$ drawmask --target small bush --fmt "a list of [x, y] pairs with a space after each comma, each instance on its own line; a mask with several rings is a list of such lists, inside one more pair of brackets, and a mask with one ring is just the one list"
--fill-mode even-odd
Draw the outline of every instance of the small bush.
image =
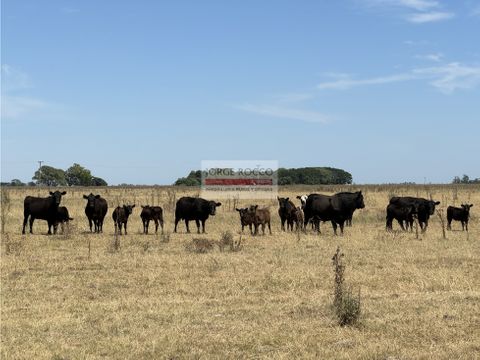
[[333, 306], [340, 326], [353, 325], [357, 323], [361, 313], [361, 308], [360, 293], [359, 291], [358, 297], [353, 297], [351, 289], [345, 289], [344, 280], [344, 276], [345, 266], [342, 260], [344, 255], [338, 246], [337, 250], [332, 259], [333, 263], [335, 276], [334, 285], [334, 295]]
[[161, 236], [161, 242], [165, 243], [169, 243], [170, 241], [170, 233], [162, 233]]
[[186, 244], [185, 246], [187, 250], [188, 251], [196, 253], [206, 253], [212, 250], [216, 241], [204, 238], [193, 238], [191, 242]]
[[10, 255], [12, 254], [17, 256], [20, 255], [24, 247], [24, 243], [21, 241], [15, 241], [11, 240], [8, 234], [5, 234], [4, 237], [3, 241], [5, 244], [5, 253], [6, 255]]
[[240, 240], [235, 240], [233, 234], [229, 231], [227, 231], [222, 233], [220, 240], [218, 242], [219, 250], [223, 252], [226, 246], [232, 252], [236, 252], [241, 250], [242, 248], [241, 242], [242, 240], [241, 235], [239, 239]]

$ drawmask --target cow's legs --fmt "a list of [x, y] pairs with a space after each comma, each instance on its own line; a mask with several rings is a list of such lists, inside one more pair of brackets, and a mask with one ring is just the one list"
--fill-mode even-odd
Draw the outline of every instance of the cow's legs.
[[285, 231], [285, 223], [286, 219], [285, 218], [281, 218], [281, 230], [284, 231]]
[[22, 234], [25, 234], [25, 228], [28, 221], [29, 214], [25, 212], [24, 213], [24, 218], [23, 225]]
[[465, 221], [465, 230], [468, 231], [468, 221], [469, 220]]
[[447, 230], [451, 230], [451, 220], [452, 219], [448, 220], [447, 226]]
[[159, 223], [158, 219], [154, 219], [155, 227], [155, 232], [157, 235]]
[[127, 220], [124, 224], [124, 229], [125, 231], [124, 232], [126, 236], [127, 234]]
[[272, 235], [271, 226], [270, 222], [268, 222], [268, 227], [270, 235]]
[[177, 230], [177, 227], [178, 223], [180, 220], [179, 218], [175, 217], [175, 222], [174, 231], [176, 234]]
[[161, 230], [162, 235], [164, 232], [164, 224], [163, 220], [158, 221], [160, 222]]
[[202, 232], [205, 233], [205, 226], [206, 220], [202, 220], [201, 222], [202, 226]]
[[30, 234], [33, 234], [33, 225], [35, 218], [34, 219], [33, 215], [31, 215], [30, 218], [29, 222]]
[[90, 218], [88, 218], [89, 224], [90, 232], [92, 232], [92, 219]]
[[335, 221], [331, 221], [335, 236], [336, 234], [337, 236], [337, 225]]
[[189, 226], [189, 220], [185, 219], [185, 222], [187, 233], [190, 233]]

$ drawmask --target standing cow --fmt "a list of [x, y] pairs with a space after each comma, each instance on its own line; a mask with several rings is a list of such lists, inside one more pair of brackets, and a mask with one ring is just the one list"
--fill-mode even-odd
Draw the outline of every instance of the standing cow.
[[265, 234], [265, 225], [267, 225], [269, 230], [270, 235], [272, 234], [271, 227], [271, 221], [270, 210], [267, 208], [258, 209], [258, 205], [251, 205], [248, 210], [248, 212], [253, 219], [254, 227], [255, 227], [254, 234], [254, 235], [258, 235], [258, 231], [260, 224], [262, 227], [262, 232], [264, 236]]
[[197, 232], [200, 233], [200, 221], [202, 226], [202, 232], [205, 233], [205, 223], [210, 215], [214, 216], [216, 213], [216, 207], [222, 206], [220, 202], [210, 201], [200, 198], [187, 197], [183, 197], [178, 200], [176, 204], [175, 215], [175, 225], [174, 232], [178, 231], [177, 230], [177, 226], [179, 221], [183, 219], [185, 222], [187, 233], [191, 232], [188, 225], [190, 220], [195, 220], [197, 228]]
[[103, 222], [108, 210], [108, 205], [106, 200], [99, 195], [94, 195], [92, 192], [88, 195], [83, 195], [83, 198], [87, 200], [87, 203], [85, 209], [85, 213], [87, 217], [89, 222], [90, 232], [92, 232], [92, 222], [94, 225], [94, 232], [97, 233], [103, 232]]
[[57, 232], [58, 224], [62, 225], [61, 226], [62, 232], [64, 231], [64, 223], [68, 223], [74, 219], [70, 217], [68, 210], [65, 206], [59, 206], [55, 223], [54, 224], [54, 232], [55, 234]]
[[135, 206], [136, 205], [123, 205], [123, 207], [118, 206], [114, 211], [112, 215], [112, 216], [114, 223], [115, 229], [115, 233], [117, 233], [117, 230], [120, 235], [121, 235], [122, 231], [122, 223], [124, 226], [125, 231], [124, 232], [126, 236], [127, 234], [127, 225], [129, 216], [131, 215]]
[[159, 224], [160, 224], [163, 235], [164, 222], [163, 217], [163, 209], [159, 206], [153, 206], [145, 205], [147, 206], [142, 206], [142, 210], [140, 216], [142, 220], [144, 230], [144, 234], [148, 234], [149, 221], [153, 220], [155, 224], [155, 233], [157, 233]]
[[337, 233], [337, 223], [340, 227], [341, 234], [343, 234], [344, 223], [351, 215], [355, 209], [363, 209], [365, 206], [362, 193], [360, 191], [353, 193], [341, 193], [330, 196], [319, 194], [312, 194], [308, 196], [304, 211], [304, 224], [307, 225], [309, 221], [313, 219], [317, 232], [320, 232], [320, 221], [331, 221], [335, 236]]
[[62, 192], [58, 191], [50, 192], [50, 196], [46, 198], [42, 198], [27, 196], [24, 200], [24, 217], [22, 234], [25, 234], [25, 229], [29, 216], [30, 218], [29, 225], [30, 229], [30, 233], [33, 233], [32, 228], [35, 219], [39, 219], [46, 220], [48, 224], [48, 235], [52, 234], [51, 229], [52, 225], [54, 228], [54, 233], [56, 233], [55, 223], [57, 218], [58, 210], [62, 196], [66, 194], [66, 190]]
[[296, 208], [292, 201], [291, 202], [287, 196], [287, 198], [283, 198], [277, 197], [277, 199], [279, 203], [279, 208], [278, 213], [280, 217], [281, 221], [281, 230], [285, 232], [285, 221], [287, 224], [287, 231], [289, 230], [293, 231], [293, 225], [295, 217], [296, 209]]
[[[418, 204], [413, 204], [402, 206], [398, 204], [388, 204], [386, 211], [387, 215], [386, 216], [386, 231], [393, 231], [393, 219], [397, 220], [400, 226], [403, 231], [408, 230], [409, 224], [414, 218], [418, 212]], [[410, 230], [414, 230], [411, 227]]]
[[252, 225], [254, 224], [254, 217], [255, 219], [254, 213], [252, 214], [249, 210], [249, 208], [235, 208], [237, 209], [235, 210], [239, 212], [241, 227], [241, 232], [243, 233], [245, 226], [248, 226], [251, 234], [253, 235]]
[[450, 206], [447, 209], [447, 223], [448, 221], [447, 229], [451, 231], [451, 224], [452, 220], [460, 221], [462, 225], [462, 231], [466, 230], [467, 232], [468, 230], [468, 225], [470, 208], [473, 207], [473, 204], [463, 204], [462, 203], [461, 208]]
[[[428, 200], [423, 198], [409, 197], [392, 197], [389, 203], [401, 208], [407, 208], [413, 205], [412, 215], [416, 215], [422, 232], [426, 232], [428, 225], [428, 221], [431, 215], [435, 214], [435, 206], [441, 203], [438, 201]], [[408, 219], [407, 224], [407, 229], [409, 225], [412, 230], [414, 220], [413, 216]]]

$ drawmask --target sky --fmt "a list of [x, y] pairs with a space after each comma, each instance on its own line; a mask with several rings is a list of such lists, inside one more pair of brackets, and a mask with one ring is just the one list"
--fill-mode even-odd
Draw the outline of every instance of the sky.
[[111, 184], [170, 184], [193, 169], [200, 169], [201, 160], [278, 160], [280, 167], [330, 166], [344, 169], [352, 174], [354, 183], [433, 182], [450, 183], [455, 175], [480, 176], [480, 1], [468, 0], [311, 0], [174, 1], [2, 0], [1, 13], [1, 181], [9, 181], [14, 178], [29, 182], [41, 159], [47, 165], [65, 169], [77, 162]]

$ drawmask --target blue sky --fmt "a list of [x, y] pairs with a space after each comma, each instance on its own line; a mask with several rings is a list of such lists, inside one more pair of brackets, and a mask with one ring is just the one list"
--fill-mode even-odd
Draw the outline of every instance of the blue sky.
[[271, 1], [153, 1], [73, 1], [3, 0], [2, 4], [1, 179], [6, 182], [15, 177], [29, 182], [40, 160], [51, 166], [66, 168], [76, 161], [110, 183], [169, 184], [193, 169], [199, 169], [201, 160], [251, 159], [278, 160], [281, 167], [322, 166], [339, 167], [351, 172], [355, 183], [414, 182], [450, 182], [454, 176], [465, 174], [480, 178], [480, 8], [480, 1], [405, 0]]

